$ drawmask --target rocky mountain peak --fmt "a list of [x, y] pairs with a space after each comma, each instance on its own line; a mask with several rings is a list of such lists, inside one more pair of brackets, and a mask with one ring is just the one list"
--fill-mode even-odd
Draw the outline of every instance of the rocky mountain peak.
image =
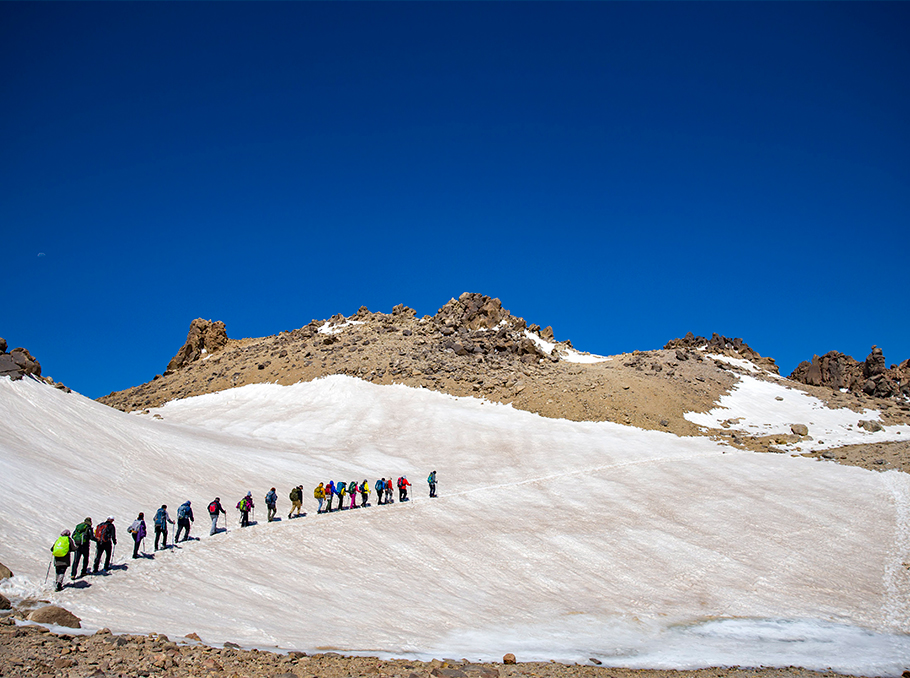
[[830, 351], [822, 356], [813, 355], [812, 361], [802, 361], [788, 378], [812, 386], [824, 386], [834, 389], [846, 389], [853, 392], [862, 392], [868, 395], [878, 397], [888, 397], [902, 395], [910, 397], [910, 359], [887, 368], [884, 354], [881, 348], [873, 345], [870, 353], [862, 363], [849, 356], [837, 351]]
[[452, 327], [464, 327], [471, 331], [483, 329], [491, 330], [497, 327], [504, 320], [510, 320], [510, 324], [515, 329], [522, 329], [526, 326], [524, 320], [520, 318], [513, 318], [508, 310], [504, 309], [499, 299], [476, 293], [465, 292], [456, 299], [452, 299], [441, 308], [434, 317], [437, 322]]
[[736, 357], [744, 358], [769, 371], [777, 373], [778, 368], [773, 358], [762, 356], [740, 338], [730, 338], [714, 332], [710, 339], [688, 332], [684, 337], [671, 340], [664, 346], [664, 350], [681, 349], [696, 349], [703, 348], [711, 352]]

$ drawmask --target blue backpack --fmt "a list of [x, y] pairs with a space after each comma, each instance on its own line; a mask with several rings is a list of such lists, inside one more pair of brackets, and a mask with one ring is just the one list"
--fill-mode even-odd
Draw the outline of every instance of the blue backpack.
[[177, 517], [181, 519], [187, 518], [188, 516], [189, 507], [185, 503], [178, 508]]
[[167, 513], [165, 509], [159, 508], [155, 516], [154, 522], [156, 526], [164, 526], [166, 522], [166, 517]]

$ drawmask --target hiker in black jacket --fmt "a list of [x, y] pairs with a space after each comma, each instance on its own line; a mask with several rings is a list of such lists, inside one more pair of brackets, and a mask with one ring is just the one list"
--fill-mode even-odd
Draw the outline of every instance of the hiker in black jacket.
[[117, 544], [116, 533], [114, 525], [114, 517], [110, 516], [106, 521], [98, 525], [95, 532], [96, 542], [96, 553], [94, 561], [93, 574], [98, 572], [102, 554], [105, 554], [105, 571], [109, 569], [113, 550], [113, 546]]
[[208, 509], [212, 522], [210, 533], [210, 536], [217, 534], [217, 524], [220, 513], [227, 515], [220, 502], [220, 498], [218, 496], [209, 504]]

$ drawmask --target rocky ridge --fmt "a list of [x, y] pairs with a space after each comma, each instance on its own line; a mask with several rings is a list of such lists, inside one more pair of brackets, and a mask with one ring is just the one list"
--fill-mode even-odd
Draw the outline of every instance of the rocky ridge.
[[845, 389], [852, 392], [860, 392], [879, 398], [901, 397], [910, 398], [910, 358], [887, 368], [883, 350], [874, 345], [864, 362], [860, 362], [849, 356], [836, 351], [831, 351], [821, 356], [814, 355], [811, 361], [802, 361], [788, 378], [807, 385], [827, 387], [833, 389]]
[[[740, 339], [715, 334], [709, 339], [689, 334], [655, 351], [638, 351], [600, 359], [575, 352], [570, 341], [556, 341], [551, 326], [543, 329], [511, 314], [498, 299], [468, 292], [446, 303], [435, 315], [418, 318], [414, 310], [399, 304], [389, 313], [374, 313], [363, 307], [353, 316], [336, 315], [324, 321], [314, 320], [301, 328], [262, 338], [229, 339], [222, 322], [194, 319], [185, 342], [165, 372], [148, 383], [102, 397], [99, 401], [125, 411], [144, 411], [173, 400], [250, 384], [270, 382], [288, 385], [336, 374], [353, 376], [377, 384], [402, 384], [460, 396], [480, 397], [548, 417], [584, 421], [608, 421], [683, 435], [706, 435], [682, 415], [690, 411], [708, 411], [736, 382], [740, 367], [710, 357], [714, 354], [746, 359], [776, 376], [777, 366]], [[885, 424], [910, 422], [910, 405], [857, 392], [845, 394], [829, 388], [792, 383], [836, 407], [845, 407], [860, 413], [866, 408], [881, 409]], [[749, 437], [721, 429], [706, 433], [745, 449], [772, 451], [776, 445], [795, 442], [800, 435]]]

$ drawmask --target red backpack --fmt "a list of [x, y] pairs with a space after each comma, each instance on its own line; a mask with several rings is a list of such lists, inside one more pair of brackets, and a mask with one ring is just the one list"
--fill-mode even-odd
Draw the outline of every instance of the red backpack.
[[96, 540], [100, 543], [106, 543], [110, 541], [109, 534], [109, 530], [110, 524], [107, 522], [102, 522], [96, 527], [94, 532]]

